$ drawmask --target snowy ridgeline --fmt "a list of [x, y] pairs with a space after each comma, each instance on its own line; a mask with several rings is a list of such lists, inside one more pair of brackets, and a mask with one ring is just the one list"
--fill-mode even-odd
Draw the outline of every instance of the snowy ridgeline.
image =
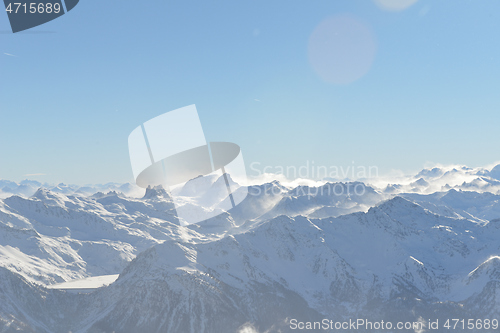
[[[492, 168], [471, 168], [464, 166], [457, 166], [437, 167], [423, 170], [415, 175], [405, 176], [382, 176], [374, 178], [357, 179], [371, 186], [378, 191], [391, 194], [406, 193], [413, 193], [428, 194], [441, 191], [446, 191], [451, 189], [481, 192], [500, 193], [500, 164]], [[97, 184], [91, 184], [82, 186], [76, 185], [69, 185], [62, 183], [56, 185], [30, 180], [16, 182], [0, 179], [0, 198], [6, 198], [14, 195], [29, 197], [35, 194], [38, 189], [42, 187], [55, 193], [68, 195], [89, 196], [100, 192], [105, 193], [113, 191], [132, 197], [138, 198], [144, 196], [144, 190], [133, 184], [128, 183], [122, 184], [117, 183]], [[273, 176], [265, 174], [250, 181], [247, 185], [261, 185], [267, 182], [262, 180]], [[342, 179], [336, 179], [327, 177], [318, 183], [333, 182], [348, 182], [353, 180], [348, 178]], [[298, 179], [293, 181], [287, 180], [281, 183], [285, 185], [304, 183], [315, 183], [304, 180]], [[284, 179], [283, 175], [277, 175], [274, 179]], [[185, 194], [190, 189], [185, 189]]]
[[[495, 189], [495, 170], [455, 169], [447, 170], [425, 170], [394, 192], [395, 186], [375, 187], [358, 182], [328, 183], [318, 186], [286, 186], [276, 181], [249, 187], [249, 197], [233, 210], [201, 223], [183, 227], [177, 218], [170, 195], [161, 188], [150, 189], [140, 197], [126, 195], [119, 191], [79, 193], [40, 188], [30, 196], [13, 195], [0, 201], [0, 331], [43, 332], [245, 332], [266, 332], [291, 331], [289, 320], [316, 321], [326, 318], [337, 320], [360, 317], [375, 320], [416, 321], [452, 318], [500, 319], [500, 197]], [[187, 204], [197, 204], [204, 193], [193, 194], [187, 186], [177, 192]], [[450, 173], [475, 174], [474, 179], [450, 185]], [[436, 186], [444, 187], [442, 191], [426, 194]]]

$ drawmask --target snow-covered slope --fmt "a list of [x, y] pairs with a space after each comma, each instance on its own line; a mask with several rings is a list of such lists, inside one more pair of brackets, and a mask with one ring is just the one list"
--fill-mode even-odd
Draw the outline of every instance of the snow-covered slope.
[[[374, 320], [412, 321], [453, 318], [500, 318], [500, 203], [498, 194], [452, 189], [429, 194], [413, 191], [396, 195], [356, 182], [322, 184], [318, 186], [287, 186], [274, 182], [248, 187], [249, 196], [236, 208], [203, 222], [183, 227], [176, 216], [170, 195], [161, 188], [150, 188], [139, 198], [129, 197], [118, 191], [78, 193], [64, 193], [64, 186], [58, 186], [60, 190], [39, 189], [29, 198], [15, 195], [0, 201], [0, 331], [49, 332], [237, 332], [252, 326], [256, 332], [292, 332], [289, 320], [316, 321], [325, 318], [336, 320], [363, 318]], [[59, 290], [61, 285], [88, 286], [91, 281], [105, 281], [104, 275], [120, 274], [118, 280], [92, 286], [103, 286], [88, 294], [76, 294]], [[448, 171], [431, 169], [418, 175], [411, 187], [430, 187], [433, 179], [442, 179]], [[208, 198], [190, 188], [186, 186], [175, 191], [188, 202], [226, 200], [222, 197]], [[481, 173], [475, 169], [475, 177], [492, 177], [496, 169]], [[221, 179], [213, 178], [206, 183], [207, 190]]]
[[441, 215], [474, 219], [480, 221], [488, 221], [500, 217], [500, 195], [487, 192], [480, 193], [471, 191], [458, 191], [453, 189], [445, 192], [437, 192], [429, 195], [413, 194], [400, 194], [404, 197], [417, 202], [421, 205]]
[[170, 198], [161, 196], [153, 189], [147, 192], [144, 199], [127, 198], [115, 192], [87, 197], [60, 194], [41, 188], [30, 199], [14, 196], [0, 201], [0, 265], [19, 273], [29, 280], [48, 284], [97, 275], [118, 274], [140, 252], [167, 239], [206, 239], [194, 231], [179, 227]]
[[[244, 233], [201, 244], [168, 241], [153, 248], [138, 256], [108, 290], [122, 294], [119, 290], [135, 290], [115, 305], [96, 327], [106, 323], [119, 330], [132, 332], [147, 329], [154, 331], [217, 332], [234, 332], [236, 328], [249, 321], [260, 330], [287, 331], [286, 317], [306, 320], [317, 313], [330, 318], [376, 317], [380, 309], [387, 317], [405, 315], [413, 319], [441, 308], [433, 317], [444, 318], [449, 315], [480, 315], [474, 309], [480, 304], [475, 300], [500, 278], [496, 269], [496, 259], [491, 259], [492, 254], [500, 252], [499, 244], [490, 241], [500, 236], [500, 230], [494, 225], [477, 223], [470, 220], [442, 217], [402, 198], [395, 198], [365, 212], [335, 218], [319, 219], [279, 216]], [[297, 305], [308, 305], [296, 314], [295, 309], [287, 308], [285, 313], [278, 311], [278, 304], [287, 304], [291, 297]], [[140, 324], [126, 319], [125, 313], [132, 309], [124, 303], [136, 304], [132, 307], [134, 315], [143, 319]], [[162, 326], [154, 319], [163, 314], [174, 314]], [[473, 288], [468, 288], [473, 271], [481, 275]], [[274, 320], [269, 324], [260, 309], [273, 314]], [[417, 311], [414, 302], [420, 302], [427, 310]], [[494, 315], [498, 310], [494, 303], [488, 312]], [[157, 298], [157, 292], [165, 296]]]
[[[356, 213], [335, 218], [314, 219], [280, 216], [255, 226], [248, 231], [210, 241], [196, 242], [169, 240], [143, 252], [126, 267], [116, 282], [89, 295], [70, 295], [34, 286], [8, 272], [8, 280], [33, 293], [28, 300], [33, 305], [45, 299], [55, 303], [76, 302], [75, 306], [59, 310], [64, 318], [79, 318], [69, 326], [51, 313], [47, 314], [53, 320], [36, 318], [37, 308], [28, 308], [23, 314], [15, 313], [20, 322], [32, 327], [46, 327], [47, 331], [63, 332], [62, 328], [77, 331], [106, 332], [235, 332], [248, 322], [260, 331], [290, 331], [288, 319], [319, 320], [324, 317], [335, 319], [363, 316], [367, 318], [408, 319], [415, 320], [424, 315], [434, 319], [452, 315], [457, 316], [498, 315], [498, 263], [499, 243], [491, 240], [500, 238], [500, 229], [497, 222], [481, 223], [465, 219], [440, 216], [406, 199], [397, 197], [370, 209], [367, 213]], [[16, 307], [25, 308], [24, 300], [14, 297]], [[89, 299], [99, 311], [90, 310]], [[3, 318], [11, 308], [2, 307]]]

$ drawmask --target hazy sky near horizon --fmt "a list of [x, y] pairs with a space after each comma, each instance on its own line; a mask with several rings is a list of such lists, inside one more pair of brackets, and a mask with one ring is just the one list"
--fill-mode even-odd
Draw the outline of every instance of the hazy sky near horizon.
[[81, 183], [133, 182], [127, 146], [129, 133], [142, 123], [165, 112], [196, 103], [207, 141], [228, 141], [240, 144], [247, 166], [257, 161], [260, 166], [301, 166], [312, 160], [317, 165], [347, 167], [352, 165], [377, 166], [381, 174], [395, 169], [411, 172], [433, 164], [465, 164], [472, 167], [489, 164], [499, 160], [500, 86], [500, 2], [492, 0], [481, 1], [419, 0], [403, 10], [390, 10], [370, 0], [262, 1], [81, 1], [76, 8], [58, 19], [25, 32], [11, 34], [6, 12], [0, 15], [0, 179], [18, 180], [29, 178], [45, 182]]

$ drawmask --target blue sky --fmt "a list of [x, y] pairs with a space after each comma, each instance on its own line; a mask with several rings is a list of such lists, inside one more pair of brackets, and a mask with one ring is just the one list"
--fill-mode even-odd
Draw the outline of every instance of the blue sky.
[[[405, 10], [388, 12], [371, 1], [290, 1], [94, 1], [82, 0], [75, 9], [58, 19], [23, 33], [11, 34], [6, 14], [0, 14], [0, 179], [21, 180], [29, 177], [43, 182], [94, 183], [134, 181], [128, 156], [127, 137], [140, 124], [167, 111], [196, 103], [207, 141], [233, 141], [241, 146], [247, 166], [254, 162], [273, 166], [304, 165], [308, 160], [325, 166], [376, 165], [383, 174], [394, 169], [411, 172], [433, 163], [479, 166], [499, 161], [500, 81], [500, 1], [440, 1], [420, 0]], [[341, 84], [328, 82], [314, 70], [308, 49], [312, 34], [321, 22], [344, 16], [359, 23], [372, 35], [376, 50], [370, 69], [353, 83]]]

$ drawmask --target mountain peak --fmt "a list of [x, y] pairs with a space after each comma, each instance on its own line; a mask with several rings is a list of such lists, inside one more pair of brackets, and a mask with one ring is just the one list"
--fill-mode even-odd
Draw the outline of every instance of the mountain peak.
[[432, 178], [442, 176], [444, 173], [445, 172], [441, 169], [437, 167], [435, 167], [431, 169], [424, 169], [418, 173], [415, 177], [416, 178], [423, 178], [421, 177], [428, 178]]
[[158, 185], [153, 187], [149, 186], [147, 188], [144, 196], [143, 199], [160, 199], [164, 198], [165, 199], [170, 197], [162, 185]]
[[425, 212], [424, 208], [413, 202], [405, 198], [398, 196], [396, 196], [393, 198], [383, 202], [377, 206], [371, 208], [368, 210], [374, 212], [381, 211], [387, 214], [392, 215], [407, 215], [410, 211], [414, 211]]
[[500, 279], [500, 256], [492, 256], [484, 262], [471, 272], [469, 273], [468, 277], [469, 277], [468, 281], [469, 283], [473, 280], [478, 279], [482, 277], [487, 277], [490, 279]]
[[205, 193], [215, 183], [217, 179], [217, 175], [213, 174], [204, 176], [200, 175], [192, 179], [187, 182], [178, 190], [177, 194], [183, 196], [193, 197], [197, 197]]
[[412, 183], [410, 185], [414, 187], [426, 187], [430, 185], [424, 178], [419, 178], [419, 179]]
[[492, 168], [493, 169], [489, 172], [489, 176], [494, 179], [499, 180], [500, 180], [500, 164], [499, 164]]
[[34, 198], [40, 199], [41, 200], [45, 200], [49, 198], [51, 196], [53, 196], [53, 194], [50, 190], [43, 187], [41, 187], [31, 196]]

